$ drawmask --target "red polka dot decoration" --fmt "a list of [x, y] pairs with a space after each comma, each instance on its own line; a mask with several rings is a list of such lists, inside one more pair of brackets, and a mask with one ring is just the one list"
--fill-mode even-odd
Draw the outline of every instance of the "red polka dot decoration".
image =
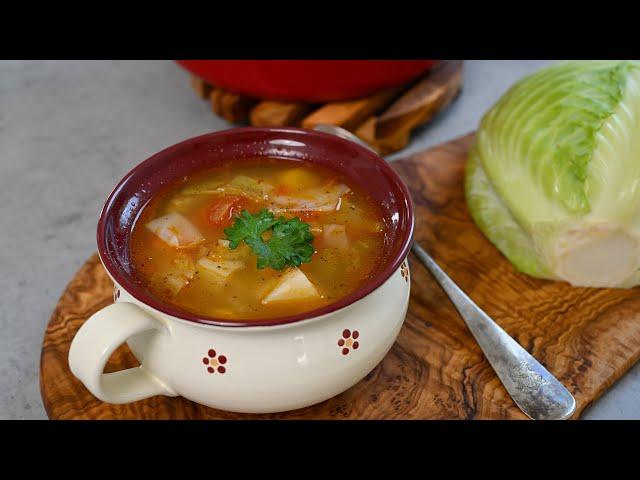
[[409, 282], [409, 271], [406, 260], [402, 263], [401, 268], [401, 274], [403, 278], [404, 278], [406, 282]]
[[217, 352], [213, 349], [209, 349], [206, 356], [202, 358], [202, 361], [205, 366], [207, 371], [211, 374], [216, 373], [216, 372], [222, 374], [226, 373], [226, 369], [227, 357], [224, 355], [217, 355]]
[[341, 347], [341, 351], [342, 355], [347, 355], [352, 350], [357, 350], [361, 344], [357, 340], [360, 335], [357, 330], [351, 331], [349, 329], [345, 329], [342, 333], [342, 338], [338, 339], [337, 346]]

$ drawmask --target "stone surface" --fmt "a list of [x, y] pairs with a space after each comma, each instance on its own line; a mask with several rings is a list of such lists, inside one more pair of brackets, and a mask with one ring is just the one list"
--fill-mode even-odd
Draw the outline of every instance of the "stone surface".
[[[0, 220], [5, 229], [0, 238], [0, 324], [3, 334], [0, 338], [0, 419], [46, 419], [39, 394], [38, 373], [42, 336], [53, 307], [68, 280], [95, 249], [95, 227], [101, 206], [113, 186], [132, 167], [152, 154], [185, 138], [232, 126], [211, 113], [207, 102], [198, 99], [191, 90], [186, 73], [169, 61], [0, 61]], [[544, 61], [468, 61], [466, 66], [463, 92], [454, 104], [431, 123], [416, 132], [408, 148], [387, 158], [392, 160], [474, 130], [482, 114], [514, 81], [548, 63]], [[585, 414], [584, 418], [640, 418], [640, 366], [636, 366]]]

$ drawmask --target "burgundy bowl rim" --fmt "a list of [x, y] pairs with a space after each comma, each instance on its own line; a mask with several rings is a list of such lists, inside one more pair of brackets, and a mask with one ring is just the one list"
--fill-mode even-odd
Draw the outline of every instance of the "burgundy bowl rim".
[[[411, 195], [407, 186], [387, 161], [380, 156], [358, 144], [324, 132], [294, 127], [235, 127], [189, 138], [165, 148], [149, 157], [132, 168], [118, 183], [109, 195], [101, 211], [97, 227], [98, 253], [102, 263], [111, 277], [120, 287], [140, 302], [162, 313], [178, 319], [206, 326], [231, 327], [275, 327], [318, 318], [350, 306], [367, 296], [383, 285], [400, 266], [407, 256], [411, 248], [415, 226], [414, 207]], [[107, 252], [105, 229], [107, 216], [110, 212], [110, 208], [124, 184], [140, 170], [159, 156], [165, 156], [172, 151], [214, 136], [228, 135], [235, 133], [273, 133], [284, 134], [292, 133], [322, 138], [347, 144], [369, 158], [377, 164], [397, 187], [402, 194], [400, 210], [406, 209], [405, 215], [410, 225], [401, 239], [401, 247], [397, 254], [372, 278], [355, 291], [325, 306], [297, 314], [271, 318], [230, 320], [196, 315], [163, 302], [152, 295], [131, 280], [130, 276], [123, 274]]]

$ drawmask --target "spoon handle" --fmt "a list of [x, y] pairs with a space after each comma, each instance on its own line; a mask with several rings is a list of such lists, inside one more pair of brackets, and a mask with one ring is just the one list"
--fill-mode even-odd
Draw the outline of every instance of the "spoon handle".
[[566, 419], [574, 412], [576, 404], [572, 395], [557, 379], [499, 326], [464, 293], [438, 265], [427, 252], [414, 242], [412, 250], [430, 272], [452, 301], [480, 346], [484, 354], [514, 401], [523, 412], [532, 419], [541, 420]]

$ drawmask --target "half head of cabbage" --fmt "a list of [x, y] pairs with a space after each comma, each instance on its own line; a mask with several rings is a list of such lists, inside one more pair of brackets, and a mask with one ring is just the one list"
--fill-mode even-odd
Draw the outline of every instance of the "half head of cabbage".
[[624, 61], [573, 61], [555, 65], [539, 71], [515, 84], [483, 117], [467, 164], [465, 184], [467, 203], [475, 222], [483, 232], [519, 271], [535, 277], [568, 281], [573, 285], [600, 287], [630, 287], [640, 284], [640, 62]]

